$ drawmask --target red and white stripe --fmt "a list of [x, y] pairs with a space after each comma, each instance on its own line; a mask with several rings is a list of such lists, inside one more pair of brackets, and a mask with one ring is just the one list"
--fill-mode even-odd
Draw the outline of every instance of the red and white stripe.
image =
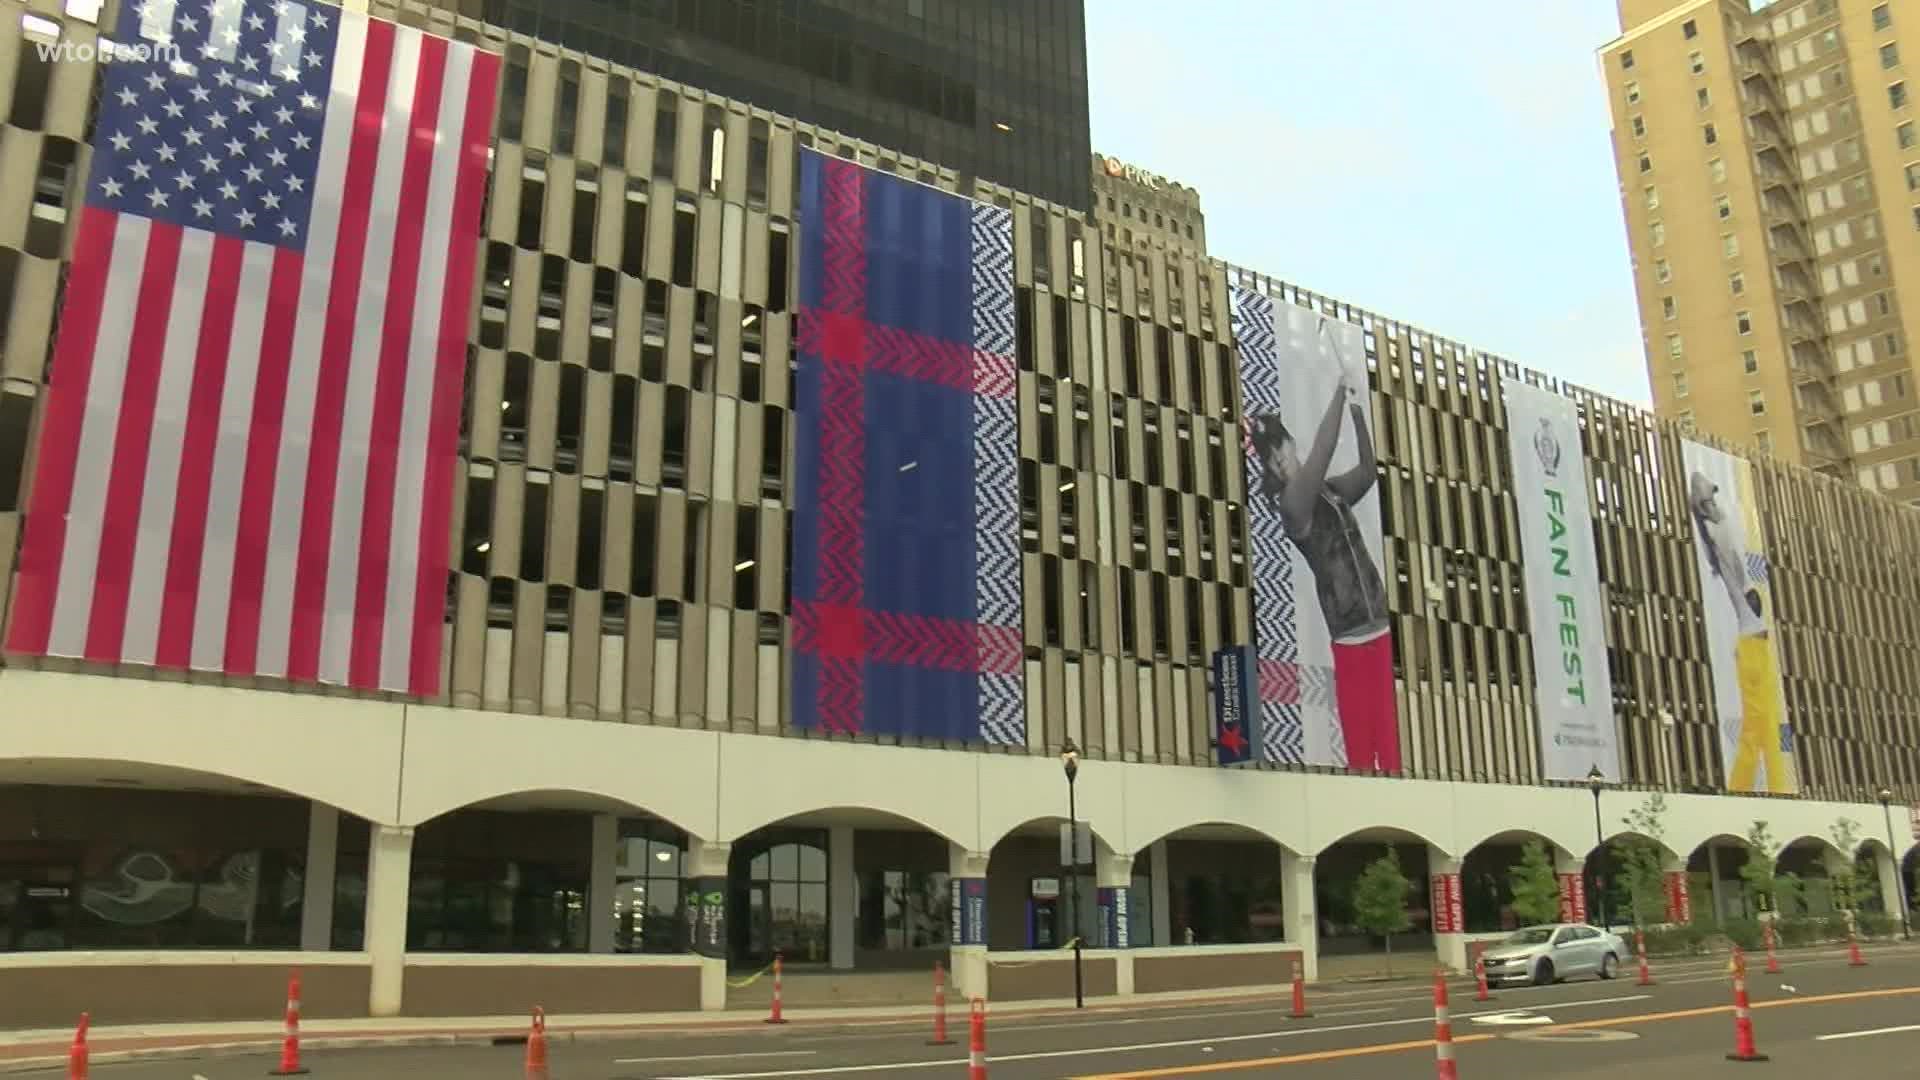
[[342, 12], [307, 247], [304, 254], [87, 206], [80, 219], [35, 473], [7, 648], [13, 652], [278, 677], [428, 695], [438, 691], [456, 427], [500, 57], [360, 14]]

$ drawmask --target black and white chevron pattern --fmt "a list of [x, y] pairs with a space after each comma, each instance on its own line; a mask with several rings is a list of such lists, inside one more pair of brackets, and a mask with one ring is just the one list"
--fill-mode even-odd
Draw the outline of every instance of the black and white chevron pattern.
[[1011, 357], [1015, 351], [1014, 260], [1011, 210], [976, 202], [972, 205], [971, 228], [973, 313], [973, 343], [976, 349]]
[[[1022, 623], [1022, 575], [1019, 547], [1016, 398], [977, 392], [973, 396], [973, 466], [976, 569], [975, 582], [975, 619], [979, 624], [1020, 630]], [[1009, 210], [975, 202], [970, 220], [973, 342], [976, 365], [986, 356], [999, 358], [1010, 368], [1015, 349], [1012, 215]], [[979, 734], [989, 744], [1025, 745], [1024, 674], [977, 673]]]

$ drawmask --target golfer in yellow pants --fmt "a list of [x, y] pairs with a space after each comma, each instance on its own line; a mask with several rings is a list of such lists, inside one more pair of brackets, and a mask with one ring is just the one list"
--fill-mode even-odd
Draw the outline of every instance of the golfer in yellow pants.
[[[1782, 745], [1782, 721], [1777, 658], [1770, 637], [1764, 633], [1748, 633], [1738, 638], [1736, 660], [1742, 707], [1742, 717], [1739, 744], [1730, 779], [1730, 788], [1735, 791], [1763, 790], [1775, 793], [1791, 793], [1794, 789]], [[1763, 760], [1765, 769], [1766, 788], [1755, 787], [1755, 769]]]

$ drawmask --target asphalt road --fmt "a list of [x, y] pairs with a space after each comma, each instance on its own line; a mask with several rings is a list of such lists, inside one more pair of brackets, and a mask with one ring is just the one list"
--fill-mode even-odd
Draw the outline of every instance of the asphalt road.
[[[1817, 1070], [1859, 1077], [1914, 1076], [1920, 1055], [1920, 954], [1877, 954], [1868, 968], [1848, 968], [1843, 953], [1789, 957], [1784, 975], [1767, 976], [1756, 959], [1749, 980], [1759, 1050], [1772, 1059], [1766, 1065], [1727, 1063], [1734, 1030], [1724, 961], [1663, 965], [1653, 987], [1637, 987], [1632, 977], [1497, 991], [1493, 1002], [1475, 1003], [1470, 990], [1453, 992], [1455, 1049], [1462, 1080], [1527, 1076], [1574, 1078], [1632, 1075], [1633, 1080], [1698, 1080], [1702, 1070], [1810, 1076]], [[1293, 1076], [1308, 1072], [1316, 1080], [1396, 1080], [1433, 1075], [1431, 987], [1396, 984], [1316, 994], [1311, 1020], [1287, 1020], [1285, 1000], [1178, 1006], [990, 1021], [988, 1037], [990, 1076], [998, 1080]], [[790, 1025], [780, 1028], [556, 1043], [551, 1050], [555, 1080], [776, 1080], [809, 1077], [960, 1077], [966, 1067], [965, 1018], [955, 1015], [953, 1047], [928, 1047], [925, 1025]], [[523, 1049], [515, 1045], [317, 1051], [306, 1056], [314, 1077], [356, 1080], [397, 1077], [442, 1080], [521, 1077]], [[275, 1064], [261, 1055], [97, 1065], [93, 1075], [104, 1080], [255, 1080]]]

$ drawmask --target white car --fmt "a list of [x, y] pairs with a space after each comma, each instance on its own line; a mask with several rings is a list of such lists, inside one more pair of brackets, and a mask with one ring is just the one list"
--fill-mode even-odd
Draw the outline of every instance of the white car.
[[1548, 985], [1569, 977], [1588, 974], [1611, 980], [1627, 962], [1630, 954], [1626, 942], [1617, 935], [1586, 924], [1563, 923], [1526, 927], [1489, 946], [1483, 955], [1487, 980], [1491, 984], [1530, 982], [1535, 985]]

